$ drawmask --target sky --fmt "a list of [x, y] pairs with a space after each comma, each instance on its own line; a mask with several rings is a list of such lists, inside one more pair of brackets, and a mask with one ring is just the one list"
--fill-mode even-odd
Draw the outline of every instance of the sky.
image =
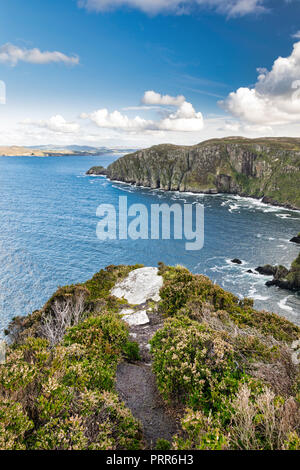
[[192, 145], [207, 139], [236, 135], [248, 137], [277, 136], [300, 136], [300, 0], [42, 0], [2, 0], [0, 7], [0, 145], [83, 145], [128, 148], [146, 147], [161, 143]]

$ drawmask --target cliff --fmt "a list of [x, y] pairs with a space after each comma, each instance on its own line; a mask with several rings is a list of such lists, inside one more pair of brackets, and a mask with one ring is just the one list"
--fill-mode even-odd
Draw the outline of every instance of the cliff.
[[25, 317], [14, 319], [7, 331], [11, 342], [7, 349], [6, 362], [0, 366], [0, 450], [133, 450], [154, 448], [160, 450], [238, 450], [242, 449], [267, 450], [300, 450], [299, 370], [300, 328], [276, 314], [255, 310], [251, 299], [240, 299], [216, 285], [203, 275], [194, 275], [181, 266], [169, 267], [160, 263], [160, 268], [136, 266], [110, 266], [85, 283], [59, 288], [43, 308]]
[[226, 193], [259, 198], [263, 198], [264, 202], [285, 206], [291, 208], [300, 209], [300, 139], [288, 138], [277, 138], [247, 139], [239, 137], [209, 140], [194, 146], [159, 145], [127, 155], [110, 164], [104, 174], [111, 179], [164, 190], [173, 190], [210, 193]]

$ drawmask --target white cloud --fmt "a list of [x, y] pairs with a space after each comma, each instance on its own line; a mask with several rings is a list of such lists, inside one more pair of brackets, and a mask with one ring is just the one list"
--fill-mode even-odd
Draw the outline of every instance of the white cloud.
[[33, 64], [63, 63], [70, 65], [75, 65], [79, 63], [79, 58], [76, 56], [68, 56], [60, 52], [56, 51], [51, 52], [47, 51], [42, 52], [38, 48], [28, 49], [19, 47], [9, 43], [6, 43], [0, 47], [0, 62], [9, 64], [13, 66], [17, 65], [18, 62], [25, 62]]
[[146, 120], [138, 116], [132, 119], [118, 111], [110, 113], [107, 109], [103, 108], [93, 112], [90, 114], [84, 113], [80, 114], [82, 119], [89, 119], [93, 122], [99, 127], [111, 129], [128, 130], [134, 131], [145, 130], [153, 127], [154, 124], [153, 121]]
[[229, 16], [243, 16], [252, 13], [260, 13], [267, 10], [263, 5], [264, 0], [79, 0], [78, 5], [92, 11], [96, 11], [100, 12], [113, 10], [124, 6], [138, 9], [147, 14], [153, 15], [161, 13], [186, 14], [191, 13], [194, 7], [203, 7], [213, 9], [219, 13]]
[[175, 112], [167, 112], [166, 115], [159, 120], [153, 120], [145, 119], [139, 116], [131, 118], [118, 111], [110, 112], [106, 109], [100, 109], [89, 114], [83, 113], [80, 118], [89, 119], [101, 128], [124, 130], [131, 132], [160, 131], [192, 132], [202, 130], [203, 126], [203, 117], [201, 112], [196, 112], [191, 103], [187, 103], [184, 96], [173, 97], [168, 95], [161, 95], [153, 91], [146, 91], [143, 97], [142, 101], [145, 106], [150, 108], [154, 105], [162, 107], [165, 106], [171, 106], [177, 108]]
[[300, 39], [300, 30], [295, 33], [290, 36], [296, 39]]
[[24, 120], [21, 124], [23, 124], [46, 129], [59, 134], [70, 133], [75, 133], [79, 131], [80, 127], [78, 123], [72, 122], [68, 122], [60, 115], [56, 115], [47, 120], [42, 120], [36, 121], [29, 119]]
[[253, 88], [242, 87], [234, 92], [230, 93], [226, 100], [220, 102], [221, 106], [233, 115], [250, 124], [271, 126], [296, 122], [300, 122], [300, 41], [293, 45], [293, 50], [290, 56], [286, 57], [280, 57], [275, 60], [271, 70], [262, 69], [258, 69], [259, 74], [257, 82]]
[[228, 134], [228, 132], [233, 135], [249, 135], [252, 133], [255, 135], [259, 134], [262, 135], [271, 135], [274, 133], [272, 127], [269, 126], [244, 124], [238, 121], [225, 121], [220, 128], [217, 129], [217, 131], [224, 132]]
[[142, 103], [146, 105], [155, 105], [164, 106], [168, 105], [175, 106], [179, 106], [185, 102], [185, 97], [181, 95], [174, 97], [167, 95], [162, 95], [152, 90], [150, 91], [146, 91], [142, 99]]

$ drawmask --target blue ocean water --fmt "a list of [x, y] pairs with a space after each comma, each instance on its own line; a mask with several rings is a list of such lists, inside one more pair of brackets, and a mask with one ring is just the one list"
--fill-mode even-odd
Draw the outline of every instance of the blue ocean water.
[[[268, 278], [245, 272], [265, 263], [289, 265], [299, 252], [299, 247], [289, 242], [290, 238], [300, 231], [300, 213], [264, 205], [254, 200], [230, 196], [209, 196], [161, 192], [112, 182], [102, 177], [85, 176], [85, 171], [94, 165], [106, 166], [116, 157], [108, 156], [92, 157], [0, 157], [0, 333], [12, 317], [29, 313], [43, 305], [59, 285], [77, 283], [89, 279], [96, 271], [110, 264], [130, 264], [141, 263], [154, 267], [160, 260], [170, 265], [181, 264], [198, 273], [204, 273], [223, 287], [240, 296], [249, 296], [255, 299], [255, 304], [257, 308], [276, 312], [300, 324], [300, 296], [274, 287], [268, 289], [264, 284]], [[153, 203], [170, 203], [201, 202], [205, 208], [205, 245], [201, 251], [185, 251], [185, 241], [173, 240], [113, 240], [102, 242], [96, 236], [97, 217], [96, 210], [99, 204], [106, 203], [118, 205], [118, 198], [122, 195], [128, 195], [128, 204], [142, 203], [149, 207]], [[244, 261], [242, 265], [234, 265], [229, 261], [236, 256]]]

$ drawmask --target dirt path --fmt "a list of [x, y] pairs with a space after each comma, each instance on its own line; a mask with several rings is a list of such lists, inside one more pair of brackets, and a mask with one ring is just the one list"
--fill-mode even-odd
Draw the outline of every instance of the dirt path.
[[173, 435], [178, 432], [179, 417], [167, 409], [158, 391], [155, 378], [151, 368], [151, 359], [148, 343], [157, 330], [162, 326], [163, 322], [162, 318], [156, 313], [148, 314], [150, 324], [143, 326], [132, 326], [130, 329], [131, 337], [139, 343], [142, 360], [136, 364], [128, 363], [123, 363], [119, 365], [117, 372], [117, 378], [116, 387], [120, 397], [125, 403], [135, 417], [142, 423], [144, 438], [149, 449], [154, 448], [157, 440], [161, 438], [171, 441]]
[[157, 268], [145, 267], [133, 271], [123, 280], [116, 284], [110, 294], [129, 302], [120, 312], [124, 320], [129, 324], [131, 339], [138, 343], [141, 357], [140, 361], [136, 363], [121, 363], [117, 370], [116, 387], [119, 395], [133, 414], [142, 424], [144, 437], [147, 448], [154, 449], [158, 439], [172, 440], [172, 436], [179, 430], [179, 418], [177, 414], [167, 408], [158, 391], [155, 378], [151, 368], [151, 359], [149, 342], [157, 330], [163, 326], [163, 317], [155, 310], [160, 297], [160, 289], [163, 284], [163, 279], [159, 274]]

